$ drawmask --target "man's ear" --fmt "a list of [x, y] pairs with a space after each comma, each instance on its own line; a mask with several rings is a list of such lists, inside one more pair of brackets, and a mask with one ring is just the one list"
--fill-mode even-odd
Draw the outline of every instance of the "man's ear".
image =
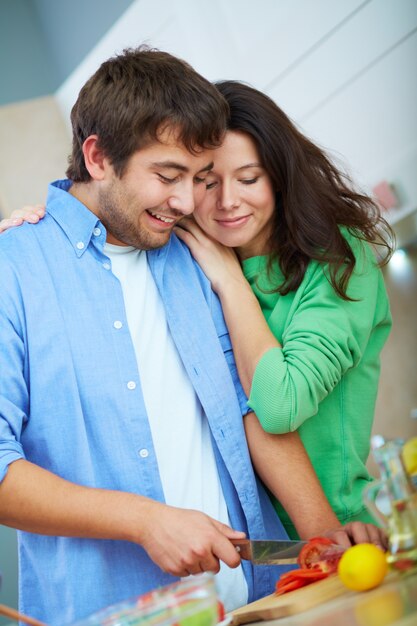
[[100, 181], [104, 179], [110, 165], [102, 150], [98, 146], [98, 135], [90, 135], [84, 142], [82, 147], [86, 169], [87, 169], [90, 175], [93, 180]]

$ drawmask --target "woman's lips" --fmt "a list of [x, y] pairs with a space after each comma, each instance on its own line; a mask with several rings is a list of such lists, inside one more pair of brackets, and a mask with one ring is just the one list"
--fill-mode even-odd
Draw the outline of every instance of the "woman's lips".
[[246, 215], [246, 216], [239, 217], [226, 219], [217, 219], [215, 220], [219, 226], [221, 226], [227, 228], [231, 228], [231, 229], [240, 227], [246, 224], [249, 220], [251, 216], [250, 215]]

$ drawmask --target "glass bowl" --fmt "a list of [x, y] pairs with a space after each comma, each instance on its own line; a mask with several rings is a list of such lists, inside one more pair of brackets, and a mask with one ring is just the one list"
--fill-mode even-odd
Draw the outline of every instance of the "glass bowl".
[[218, 603], [213, 574], [203, 573], [155, 590], [140, 596], [107, 607], [74, 624], [70, 626], [215, 626], [218, 621]]

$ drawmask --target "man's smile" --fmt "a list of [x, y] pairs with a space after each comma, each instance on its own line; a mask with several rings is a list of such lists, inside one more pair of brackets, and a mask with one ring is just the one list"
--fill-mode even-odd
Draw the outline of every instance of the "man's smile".
[[146, 211], [153, 217], [159, 220], [168, 224], [171, 224], [175, 222], [177, 218], [167, 216], [150, 210]]

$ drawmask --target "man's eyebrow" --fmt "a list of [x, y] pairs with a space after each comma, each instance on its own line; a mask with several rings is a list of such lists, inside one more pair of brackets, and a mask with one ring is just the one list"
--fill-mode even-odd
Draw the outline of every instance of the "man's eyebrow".
[[[151, 166], [166, 169], [175, 169], [182, 172], [188, 172], [189, 168], [185, 166], [174, 161], [162, 161], [158, 162], [153, 162]], [[214, 164], [213, 161], [199, 170], [199, 172], [210, 171], [213, 167]]]
[[176, 170], [187, 172], [188, 168], [185, 166], [178, 163], [174, 161], [161, 161], [159, 162], [153, 162], [151, 165], [154, 167], [156, 167], [168, 169], [178, 169]]

